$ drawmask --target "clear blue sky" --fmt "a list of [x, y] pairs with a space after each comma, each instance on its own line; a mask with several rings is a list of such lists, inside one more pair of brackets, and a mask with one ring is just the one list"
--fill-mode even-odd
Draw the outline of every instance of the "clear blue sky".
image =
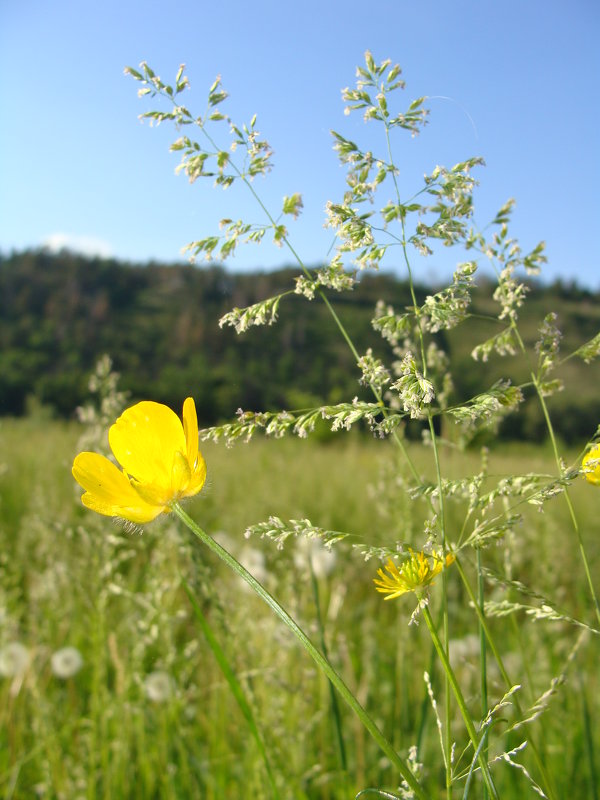
[[[260, 215], [243, 194], [212, 189], [208, 180], [191, 186], [173, 171], [179, 159], [167, 149], [177, 133], [167, 125], [151, 129], [136, 118], [149, 105], [137, 98], [137, 84], [122, 71], [144, 59], [169, 82], [184, 61], [192, 86], [184, 100], [192, 112], [203, 112], [207, 89], [218, 73], [230, 95], [226, 109], [236, 121], [247, 121], [256, 111], [259, 129], [275, 149], [275, 171], [255, 185], [269, 206], [278, 211], [283, 195], [302, 192], [306, 209], [300, 221], [290, 226], [294, 243], [308, 264], [323, 260], [331, 237], [322, 227], [325, 201], [340, 198], [344, 184], [329, 134], [331, 127], [376, 149], [377, 127], [343, 115], [340, 89], [354, 83], [354, 70], [368, 47], [378, 60], [388, 57], [402, 66], [407, 88], [400, 98], [404, 105], [416, 96], [430, 95], [431, 123], [416, 141], [406, 134], [397, 139], [396, 154], [407, 195], [436, 164], [450, 165], [475, 154], [486, 158], [476, 196], [477, 222], [483, 226], [510, 196], [517, 199], [513, 231], [527, 250], [545, 238], [549, 260], [545, 274], [600, 289], [599, 201], [600, 4], [595, 0], [452, 0], [382, 0], [377, 3], [331, 0], [223, 2], [148, 0], [2, 0], [0, 7], [0, 252], [5, 253], [56, 241], [134, 261], [177, 261], [186, 242], [214, 232], [222, 216], [260, 221]], [[269, 245], [244, 248], [229, 264], [234, 269], [290, 263], [285, 253]], [[420, 278], [442, 278], [453, 266], [444, 253], [419, 264]]]

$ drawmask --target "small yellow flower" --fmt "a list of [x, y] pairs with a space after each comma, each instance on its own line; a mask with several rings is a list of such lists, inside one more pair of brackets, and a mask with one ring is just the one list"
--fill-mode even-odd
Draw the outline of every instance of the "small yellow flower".
[[584, 457], [582, 461], [582, 471], [587, 481], [595, 485], [600, 485], [600, 445], [595, 445]]
[[170, 504], [184, 498], [196, 495], [203, 487], [206, 476], [206, 466], [198, 447], [198, 425], [194, 400], [188, 397], [183, 404], [183, 424], [176, 414], [165, 405], [149, 401], [140, 402], [125, 411], [109, 429], [109, 441], [113, 454], [122, 467], [122, 471], [111, 461], [98, 453], [82, 452], [75, 458], [72, 470], [74, 478], [86, 490], [81, 499], [85, 506], [103, 515], [122, 518], [138, 524], [149, 522], [162, 513], [170, 511]]
[[384, 600], [390, 600], [409, 592], [415, 592], [419, 598], [423, 595], [425, 589], [432, 583], [434, 579], [442, 570], [444, 565], [449, 566], [456, 558], [449, 553], [445, 558], [437, 554], [426, 556], [422, 551], [418, 553], [410, 550], [410, 557], [399, 568], [390, 558], [385, 567], [387, 575], [381, 567], [377, 572], [381, 579], [374, 579], [377, 591], [388, 595]]

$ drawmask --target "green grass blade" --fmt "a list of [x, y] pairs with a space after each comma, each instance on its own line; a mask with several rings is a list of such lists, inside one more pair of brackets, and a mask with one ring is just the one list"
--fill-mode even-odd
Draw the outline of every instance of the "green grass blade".
[[580, 677], [580, 689], [583, 707], [584, 731], [584, 739], [586, 747], [586, 753], [589, 766], [591, 796], [591, 800], [598, 800], [598, 783], [595, 766], [594, 755], [595, 752], [592, 734], [592, 728], [589, 709], [583, 683]]
[[182, 584], [187, 594], [194, 611], [197, 620], [218, 664], [243, 715], [247, 722], [248, 726], [263, 760], [271, 788], [273, 798], [279, 800], [279, 795], [264, 742], [257, 726], [252, 709], [247, 699], [243, 689], [204, 614], [189, 584], [182, 577]]
[[263, 600], [294, 635], [322, 672], [326, 675], [369, 733], [404, 779], [418, 800], [428, 800], [427, 795], [411, 771], [405, 760], [401, 758], [389, 741], [380, 730], [372, 718], [362, 706], [330, 663], [316, 647], [297, 623], [262, 585], [229, 553], [205, 532], [182, 508], [178, 503], [173, 503], [172, 510], [194, 535], [207, 546], [252, 588], [255, 593]]
[[[346, 776], [348, 768], [347, 759], [342, 726], [341, 714], [335, 688], [329, 680], [331, 707], [342, 773]], [[320, 605], [319, 588], [311, 561], [310, 566], [311, 580], [316, 609], [316, 618], [322, 652], [325, 658], [329, 659], [325, 636], [325, 632]]]

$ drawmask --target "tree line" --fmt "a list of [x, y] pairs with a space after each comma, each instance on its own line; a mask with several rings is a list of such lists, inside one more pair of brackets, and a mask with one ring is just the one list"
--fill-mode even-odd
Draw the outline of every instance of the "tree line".
[[[0, 256], [0, 415], [24, 415], [31, 398], [63, 417], [70, 417], [88, 395], [87, 382], [98, 358], [107, 352], [121, 376], [119, 385], [135, 399], [155, 399], [179, 410], [183, 398], [193, 394], [202, 426], [234, 417], [236, 410], [270, 410], [339, 402], [361, 394], [355, 360], [322, 302], [292, 295], [283, 299], [276, 325], [254, 328], [241, 335], [218, 325], [219, 318], [233, 307], [244, 307], [294, 286], [295, 269], [231, 273], [217, 265], [201, 268], [179, 264], [131, 264], [111, 259], [89, 258], [66, 251], [54, 254], [40, 249]], [[483, 316], [439, 336], [439, 344], [452, 354], [456, 401], [464, 400], [488, 388], [498, 378], [507, 377], [520, 384], [528, 379], [527, 365], [513, 357], [474, 362], [470, 354], [474, 346], [495, 333], [484, 316], [496, 313], [492, 284], [484, 279], [474, 294], [473, 313]], [[532, 285], [520, 318], [527, 338], [535, 342], [543, 316], [553, 309], [558, 315], [566, 355], [600, 331], [600, 294], [558, 282], [548, 286]], [[371, 348], [389, 363], [393, 358], [388, 346], [370, 326], [376, 303], [381, 297], [399, 311], [412, 304], [408, 284], [388, 273], [364, 274], [354, 290], [330, 297], [359, 353]], [[590, 438], [599, 423], [597, 394], [591, 368], [573, 358], [565, 363], [561, 375], [571, 390], [551, 398], [558, 433], [567, 441]], [[544, 421], [535, 403], [528, 403], [523, 413], [507, 418], [502, 428], [503, 436], [533, 439], [543, 436]], [[422, 285], [416, 289], [419, 303], [433, 290]]]

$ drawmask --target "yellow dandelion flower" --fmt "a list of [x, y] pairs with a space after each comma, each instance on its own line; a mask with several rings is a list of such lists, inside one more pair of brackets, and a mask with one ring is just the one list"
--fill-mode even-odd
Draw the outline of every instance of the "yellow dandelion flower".
[[596, 444], [584, 457], [582, 461], [582, 471], [587, 481], [595, 485], [600, 485], [600, 444]]
[[206, 466], [198, 447], [198, 425], [194, 400], [188, 397], [183, 404], [183, 424], [177, 415], [165, 405], [149, 401], [140, 402], [123, 412], [109, 431], [109, 441], [113, 454], [122, 467], [122, 471], [111, 461], [98, 453], [82, 452], [75, 458], [72, 470], [73, 476], [85, 491], [81, 498], [83, 505], [103, 515], [122, 518], [138, 524], [149, 522], [162, 513], [170, 511], [170, 504], [184, 498], [196, 495], [203, 487], [206, 476]]
[[414, 592], [421, 598], [425, 590], [442, 570], [444, 565], [449, 566], [455, 559], [453, 555], [449, 554], [445, 558], [435, 553], [427, 557], [422, 551], [418, 553], [410, 550], [410, 556], [399, 568], [390, 558], [385, 566], [386, 573], [381, 567], [377, 572], [379, 579], [374, 579], [377, 591], [388, 595], [384, 600], [390, 600], [409, 592]]

